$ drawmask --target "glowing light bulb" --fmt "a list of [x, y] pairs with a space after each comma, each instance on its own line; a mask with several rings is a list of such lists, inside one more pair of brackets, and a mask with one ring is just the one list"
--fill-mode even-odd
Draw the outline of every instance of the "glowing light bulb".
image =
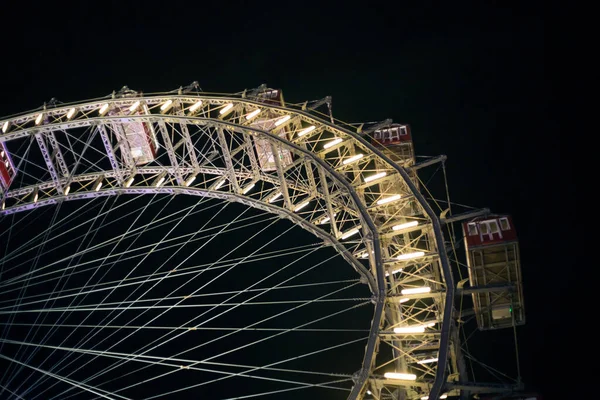
[[383, 205], [397, 200], [401, 198], [401, 196], [400, 194], [396, 194], [389, 197], [384, 198], [377, 201], [377, 205]]
[[313, 125], [310, 126], [298, 132], [298, 137], [301, 137], [309, 133], [315, 129], [317, 128]]

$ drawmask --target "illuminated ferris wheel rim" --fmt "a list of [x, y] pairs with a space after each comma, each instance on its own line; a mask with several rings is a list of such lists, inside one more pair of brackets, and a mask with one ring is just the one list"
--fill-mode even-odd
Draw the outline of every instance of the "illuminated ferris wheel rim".
[[[371, 373], [385, 303], [388, 296], [386, 289], [386, 273], [379, 235], [392, 226], [378, 226], [369, 213], [371, 205], [363, 204], [353, 185], [321, 156], [300, 146], [301, 139], [298, 134], [291, 141], [271, 132], [224, 120], [220, 116], [227, 113], [220, 112], [216, 119], [199, 116], [197, 112], [207, 105], [231, 112], [251, 106], [253, 111], [239, 116], [241, 121], [250, 121], [265, 110], [277, 116], [276, 126], [284, 126], [295, 119], [310, 125], [303, 130], [305, 139], [324, 130], [334, 133], [339, 142], [332, 144], [332, 148], [350, 143], [365, 152], [361, 157], [375, 159], [388, 166], [390, 173], [383, 179], [391, 179], [397, 175], [403, 180], [422, 209], [433, 231], [437, 250], [435, 256], [439, 259], [445, 284], [443, 321], [440, 332], [439, 366], [436, 370], [435, 380], [429, 383], [415, 382], [409, 385], [433, 387], [432, 393], [440, 393], [444, 383], [444, 366], [446, 362], [450, 320], [454, 287], [445, 249], [439, 220], [411, 180], [406, 168], [395, 163], [358, 133], [326, 121], [306, 110], [279, 106], [246, 98], [200, 94], [192, 95], [157, 94], [116, 98], [107, 98], [60, 105], [56, 107], [28, 112], [5, 119], [0, 119], [0, 142], [7, 142], [25, 137], [50, 133], [60, 130], [90, 127], [113, 123], [125, 124], [134, 122], [153, 123], [171, 123], [229, 129], [257, 137], [263, 137], [307, 158], [316, 165], [320, 166], [327, 175], [347, 191], [347, 196], [355, 214], [362, 221], [361, 227], [364, 233], [360, 240], [370, 244], [373, 253], [367, 257], [374, 275], [352, 254], [340, 243], [344, 236], [332, 235], [290, 210], [269, 204], [266, 198], [258, 199], [250, 197], [239, 187], [237, 193], [228, 193], [215, 190], [204, 190], [183, 185], [152, 187], [119, 187], [116, 179], [113, 187], [97, 191], [91, 188], [67, 195], [58, 192], [40, 199], [25, 205], [5, 208], [0, 214], [22, 211], [63, 200], [113, 195], [121, 193], [181, 193], [211, 197], [240, 202], [247, 205], [284, 216], [308, 231], [329, 242], [368, 282], [374, 297], [375, 310], [362, 368], [356, 376], [355, 385], [349, 398], [356, 398], [365, 391], [365, 384]], [[102, 176], [105, 180], [118, 172], [108, 170], [101, 173], [63, 177], [36, 185], [10, 190], [2, 195], [4, 199], [30, 195], [34, 190], [54, 188], [57, 183], [64, 186], [76, 180], [92, 182]], [[228, 171], [207, 168], [203, 171], [188, 167], [170, 166], [166, 173], [173, 176], [176, 169], [187, 174], [202, 172], [224, 177]], [[136, 111], [142, 105], [152, 108], [157, 113], [141, 115], [110, 115], [113, 109]], [[135, 168], [135, 173], [159, 176], [158, 172], [146, 167]], [[178, 115], [169, 113], [179, 103], [182, 113]]]

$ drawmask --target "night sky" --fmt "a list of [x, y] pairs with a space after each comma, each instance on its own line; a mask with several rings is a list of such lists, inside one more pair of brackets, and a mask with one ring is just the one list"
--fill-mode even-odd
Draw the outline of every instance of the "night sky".
[[[432, 4], [393, 6], [381, 1], [358, 7], [328, 5], [324, 2], [297, 2], [272, 6], [262, 2], [199, 2], [127, 3], [105, 1], [67, 5], [48, 1], [45, 7], [22, 2], [2, 12], [2, 19], [21, 21], [3, 34], [0, 73], [3, 95], [0, 104], [0, 115], [8, 115], [36, 108], [53, 97], [65, 102], [105, 96], [125, 85], [144, 92], [169, 91], [197, 80], [206, 92], [232, 93], [263, 84], [282, 89], [286, 100], [296, 103], [332, 96], [334, 117], [347, 122], [379, 121], [388, 118], [411, 125], [417, 155], [446, 155], [452, 201], [513, 215], [520, 239], [527, 324], [518, 329], [523, 380], [551, 399], [558, 389], [548, 379], [554, 366], [545, 362], [547, 352], [556, 345], [549, 327], [557, 320], [556, 286], [559, 280], [566, 283], [560, 269], [568, 265], [566, 258], [551, 249], [570, 239], [555, 226], [574, 212], [567, 198], [575, 183], [564, 178], [556, 190], [556, 175], [569, 176], [569, 167], [559, 167], [555, 161], [565, 151], [546, 108], [550, 92], [546, 84], [544, 58], [544, 8], [539, 1], [520, 6], [494, 2], [456, 6]], [[478, 341], [485, 344], [485, 331]]]

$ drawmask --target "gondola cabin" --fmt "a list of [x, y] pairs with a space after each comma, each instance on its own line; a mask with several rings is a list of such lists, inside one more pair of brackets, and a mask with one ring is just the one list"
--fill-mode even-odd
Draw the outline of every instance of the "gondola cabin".
[[473, 220], [463, 223], [463, 229], [470, 283], [475, 313], [479, 329], [483, 330], [505, 328], [521, 325], [525, 322], [520, 261], [517, 234], [511, 217], [507, 215], [499, 215]]
[[[158, 143], [155, 130], [151, 123], [145, 122], [131, 122], [120, 125], [127, 141], [127, 145], [121, 144], [121, 152], [127, 151], [127, 147], [129, 147], [130, 154], [133, 160], [136, 165], [144, 165], [155, 160], [158, 148]], [[111, 113], [115, 115], [124, 115], [128, 116], [137, 115], [146, 115], [150, 112], [145, 104], [139, 106], [132, 111], [128, 107], [115, 108]]]
[[[258, 160], [260, 166], [263, 171], [273, 171], [277, 169], [274, 153], [271, 142], [261, 137], [253, 137]], [[274, 131], [277, 127], [276, 123], [282, 116], [266, 110], [264, 110], [253, 119], [250, 125], [253, 128], [262, 130], [268, 132]], [[285, 106], [280, 89], [267, 89], [257, 94], [254, 99], [257, 101], [267, 104], [279, 106]], [[292, 153], [286, 149], [280, 148], [276, 151], [282, 168], [284, 168], [293, 162]], [[281, 138], [289, 139], [288, 130], [287, 126], [282, 126], [277, 132]], [[254, 111], [249, 108], [248, 113]]]
[[404, 163], [409, 160], [414, 162], [414, 153], [413, 144], [410, 126], [405, 124], [391, 124], [390, 126], [375, 130], [372, 134], [371, 143], [382, 151], [395, 162]]
[[3, 192], [6, 192], [11, 184], [16, 174], [16, 170], [13, 162], [4, 143], [5, 142], [0, 142], [0, 186]]

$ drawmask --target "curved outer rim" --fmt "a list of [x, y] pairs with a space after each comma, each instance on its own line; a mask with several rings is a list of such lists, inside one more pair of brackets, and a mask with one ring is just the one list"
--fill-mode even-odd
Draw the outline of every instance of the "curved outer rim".
[[[454, 285], [451, 268], [446, 252], [439, 219], [424, 197], [415, 186], [405, 168], [396, 164], [382, 152], [358, 134], [347, 129], [324, 120], [306, 111], [293, 108], [282, 107], [238, 97], [174, 95], [154, 95], [150, 97], [128, 97], [124, 99], [100, 99], [93, 102], [72, 103], [62, 107], [45, 111], [50, 115], [65, 113], [70, 108], [76, 106], [93, 109], [104, 103], [130, 103], [135, 100], [151, 101], [153, 105], [167, 100], [186, 99], [201, 99], [252, 104], [268, 109], [297, 114], [351, 137], [397, 171], [411, 190], [413, 194], [432, 222], [436, 244], [446, 288], [444, 309], [436, 374], [429, 396], [436, 399], [443, 390], [445, 382], [445, 367], [447, 363], [452, 309], [453, 309]], [[217, 125], [232, 127], [268, 137], [310, 157], [312, 161], [324, 168], [339, 183], [347, 189], [371, 234], [367, 239], [372, 241], [373, 245], [376, 276], [374, 280], [369, 271], [366, 275], [373, 294], [375, 307], [368, 340], [361, 369], [355, 376], [355, 383], [348, 399], [357, 399], [363, 390], [370, 373], [375, 356], [376, 346], [378, 340], [379, 326], [383, 317], [383, 309], [386, 299], [384, 272], [378, 230], [351, 184], [338, 172], [317, 156], [293, 143], [269, 132], [250, 127], [210, 118], [155, 114], [137, 117], [128, 115], [127, 119], [147, 119], [153, 122], [160, 120], [181, 122], [185, 120], [210, 122]], [[0, 133], [0, 141], [6, 141], [36, 132], [52, 131], [51, 127], [61, 126], [60, 122], [52, 124], [4, 133]], [[100, 122], [124, 119], [121, 117], [102, 117], [83, 120], [81, 126], [87, 126]], [[11, 117], [8, 121], [24, 121], [37, 115], [39, 111]], [[251, 204], [258, 201], [241, 196], [232, 194], [232, 201], [250, 200]], [[291, 219], [306, 229], [297, 219], [303, 218], [288, 212]], [[356, 270], [362, 275], [366, 269], [356, 260], [362, 267]], [[72, 126], [75, 121], [61, 123]], [[334, 237], [334, 241], [343, 247]], [[307, 230], [313, 234], [317, 231]], [[330, 235], [321, 230], [324, 235]], [[154, 191], [166, 190], [161, 188]], [[1, 124], [8, 120], [1, 120]], [[303, 220], [306, 225], [310, 224]]]

